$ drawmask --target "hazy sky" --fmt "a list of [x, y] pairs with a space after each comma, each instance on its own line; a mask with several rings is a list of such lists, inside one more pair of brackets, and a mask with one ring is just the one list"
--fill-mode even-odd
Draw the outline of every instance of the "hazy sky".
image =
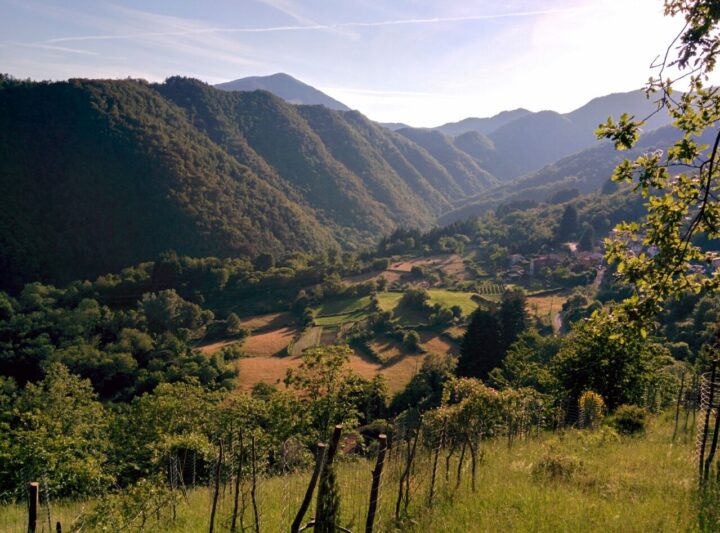
[[404, 122], [416, 126], [432, 126], [470, 116], [485, 116], [516, 107], [570, 111], [596, 96], [641, 87], [650, 75], [649, 65], [681, 27], [680, 21], [662, 17], [662, 0], [251, 0], [189, 1], [169, 0], [104, 2], [93, 0], [0, 0], [0, 70], [21, 78], [62, 79], [73, 77], [141, 77], [155, 82], [177, 73], [215, 83], [247, 76], [286, 72], [324, 91], [375, 120]]

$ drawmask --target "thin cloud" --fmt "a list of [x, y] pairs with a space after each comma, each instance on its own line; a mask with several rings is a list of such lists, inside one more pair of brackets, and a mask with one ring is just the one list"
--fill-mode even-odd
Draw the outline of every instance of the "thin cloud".
[[60, 46], [55, 46], [50, 44], [34, 43], [26, 43], [11, 41], [9, 42], [0, 43], [0, 46], [7, 47], [13, 47], [32, 48], [70, 53], [94, 56], [100, 55], [99, 53], [91, 51], [79, 49]]
[[455, 97], [457, 95], [429, 92], [380, 90], [357, 88], [333, 87], [324, 87], [323, 91], [331, 91], [352, 94], [390, 96], [415, 97], [426, 97], [449, 98]]
[[108, 40], [122, 40], [152, 37], [181, 36], [204, 34], [237, 33], [256, 33], [335, 30], [346, 28], [366, 28], [401, 25], [414, 25], [463, 22], [515, 18], [530, 17], [586, 11], [593, 9], [591, 6], [581, 7], [537, 10], [492, 14], [485, 14], [451, 17], [418, 18], [363, 22], [358, 21], [327, 24], [286, 25], [255, 28], [229, 28], [213, 27], [160, 32], [147, 32], [112, 35], [92, 35], [57, 38], [41, 41], [48, 44], [70, 42]]

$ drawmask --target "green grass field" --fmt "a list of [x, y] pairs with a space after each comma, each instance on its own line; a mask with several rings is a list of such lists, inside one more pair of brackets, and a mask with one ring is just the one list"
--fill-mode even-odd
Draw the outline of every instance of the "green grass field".
[[[561, 434], [546, 434], [515, 443], [511, 449], [502, 438], [482, 444], [484, 458], [478, 468], [476, 492], [471, 491], [469, 465], [465, 467], [460, 487], [455, 490], [456, 454], [446, 483], [444, 461], [440, 460], [433, 508], [426, 505], [433, 456], [421, 447], [413, 473], [409, 516], [399, 523], [394, 520], [394, 508], [404, 449], [396, 449], [387, 458], [380, 492], [376, 532], [492, 532], [499, 531], [553, 533], [558, 532], [699, 532], [693, 489], [696, 484], [691, 435], [681, 435], [675, 444], [671, 443], [672, 423], [667, 416], [651, 423], [646, 434], [638, 437], [620, 437], [607, 433], [571, 430]], [[287, 531], [301, 500], [308, 478], [308, 472], [260, 479], [257, 492], [261, 531]], [[342, 525], [356, 531], [363, 530], [369, 492], [371, 463], [365, 459], [348, 457], [339, 461], [337, 471], [341, 499]], [[176, 522], [171, 521], [166, 511], [161, 524], [150, 514], [144, 530], [178, 532], [207, 530], [211, 495], [209, 487], [197, 487], [179, 499]], [[539, 478], [533, 475], [534, 466], [547, 455], [574, 458], [580, 465], [576, 472], [564, 479]], [[0, 530], [10, 533], [26, 531], [24, 505], [0, 505]], [[62, 519], [64, 532], [80, 511], [92, 507], [93, 503], [66, 503], [54, 501], [52, 505], [53, 520]], [[232, 488], [228, 485], [220, 493], [216, 531], [227, 531], [232, 505]], [[252, 511], [248, 503], [244, 523], [252, 529]], [[305, 518], [312, 516], [312, 507]]]
[[[462, 309], [465, 315], [469, 315], [476, 309], [478, 304], [472, 298], [474, 293], [470, 292], [452, 291], [444, 289], [428, 289], [428, 293], [430, 297], [430, 304], [433, 305], [437, 303], [451, 307], [458, 304]], [[404, 293], [398, 292], [383, 292], [378, 294], [379, 303], [382, 310], [393, 312], [401, 325], [415, 325], [421, 323], [424, 319], [421, 313], [398, 307]]]
[[450, 307], [457, 305], [461, 307], [464, 315], [469, 315], [477, 308], [478, 304], [472, 300], [473, 292], [465, 292], [453, 291], [442, 289], [429, 289], [430, 301], [431, 304], [439, 303]]
[[[413, 519], [406, 531], [480, 532], [489, 531], [548, 532], [613, 532], [622, 533], [698, 531], [693, 490], [696, 478], [690, 437], [675, 444], [671, 444], [672, 425], [666, 420], [654, 424], [645, 436], [601, 439], [591, 433], [572, 431], [561, 437], [550, 436], [541, 441], [531, 441], [509, 450], [498, 443], [486, 449], [486, 457], [478, 477], [478, 490], [475, 494], [466, 490], [451, 500], [446, 500], [431, 511], [426, 509]], [[546, 454], [575, 457], [581, 464], [579, 471], [566, 480], [535, 479], [532, 474], [533, 466]]]
[[393, 311], [398, 305], [404, 293], [398, 292], [378, 292], [378, 299], [380, 307], [384, 311]]
[[338, 326], [344, 323], [360, 321], [367, 317], [368, 311], [371, 301], [370, 295], [364, 297], [335, 300], [324, 302], [314, 310], [316, 314], [315, 323], [319, 326]]

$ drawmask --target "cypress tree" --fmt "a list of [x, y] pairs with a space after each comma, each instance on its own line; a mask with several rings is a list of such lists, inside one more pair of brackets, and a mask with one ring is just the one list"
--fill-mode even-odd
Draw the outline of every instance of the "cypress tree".
[[576, 209], [573, 205], [570, 204], [566, 205], [557, 230], [557, 238], [558, 242], [565, 242], [571, 239], [576, 233], [578, 229], [578, 214]]

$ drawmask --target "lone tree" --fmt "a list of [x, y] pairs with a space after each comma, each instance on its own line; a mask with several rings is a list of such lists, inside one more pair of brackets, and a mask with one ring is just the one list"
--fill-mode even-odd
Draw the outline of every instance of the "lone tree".
[[557, 238], [558, 242], [565, 242], [574, 237], [578, 230], [578, 214], [576, 209], [573, 205], [569, 204], [564, 209], [557, 231]]

